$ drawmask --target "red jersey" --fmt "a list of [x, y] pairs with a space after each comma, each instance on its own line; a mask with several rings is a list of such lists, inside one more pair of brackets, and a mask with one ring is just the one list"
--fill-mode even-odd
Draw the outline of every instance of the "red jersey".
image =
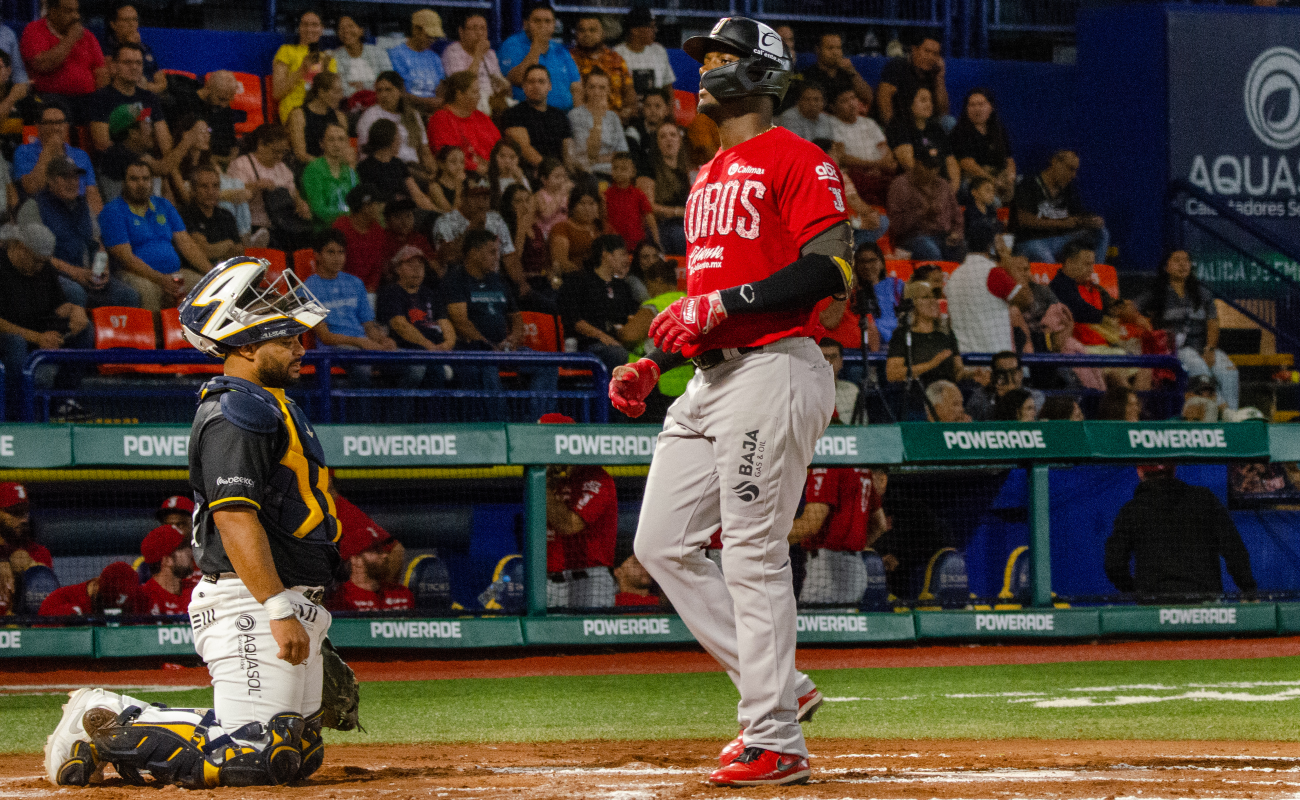
[[365, 232], [358, 231], [348, 214], [335, 220], [331, 227], [343, 233], [347, 243], [347, 258], [345, 271], [359, 277], [365, 284], [368, 292], [376, 292], [384, 273], [391, 248], [390, 240], [386, 228], [375, 222]]
[[[825, 335], [839, 342], [846, 351], [857, 352], [862, 346], [862, 333], [859, 323], [859, 316], [850, 307], [845, 309], [840, 324], [835, 328], [827, 330]], [[821, 314], [832, 302], [832, 298], [825, 298], [815, 306], [814, 310], [819, 319]]]
[[604, 192], [608, 224], [622, 237], [629, 252], [633, 251], [636, 247], [647, 235], [644, 219], [647, 214], [653, 213], [652, 205], [644, 193], [634, 186], [622, 188], [612, 184]]
[[444, 108], [431, 115], [427, 127], [428, 144], [432, 152], [436, 153], [444, 146], [458, 146], [464, 153], [466, 170], [480, 172], [486, 175], [491, 153], [501, 134], [489, 117], [476, 109], [466, 118], [459, 117], [449, 108]]
[[660, 602], [659, 598], [653, 594], [649, 595], [641, 595], [629, 592], [618, 592], [615, 597], [615, 607], [622, 607], [647, 606], [658, 606]]
[[141, 585], [137, 599], [137, 613], [151, 615], [171, 615], [187, 613], [195, 583], [189, 580], [182, 582], [180, 594], [173, 594], [163, 587], [154, 578]]
[[817, 468], [810, 470], [805, 495], [807, 503], [821, 503], [830, 506], [830, 511], [820, 530], [802, 543], [806, 550], [823, 549], [848, 552], [861, 551], [867, 547], [867, 536], [871, 515], [882, 506], [881, 499], [874, 490], [871, 469], [836, 467], [832, 468]]
[[12, 554], [19, 550], [26, 550], [33, 561], [52, 569], [53, 565], [51, 552], [44, 546], [34, 542], [15, 545], [0, 544], [0, 560], [7, 561]]
[[618, 507], [614, 480], [603, 468], [596, 466], [574, 466], [566, 477], [558, 480], [555, 491], [567, 506], [582, 519], [586, 526], [582, 532], [571, 536], [561, 536], [548, 527], [547, 536], [547, 572], [555, 572], [566, 569], [579, 570], [598, 566], [613, 567], [614, 554], [617, 535]]
[[[701, 168], [686, 204], [685, 229], [687, 243], [688, 295], [695, 296], [765, 279], [798, 259], [801, 247], [833, 225], [847, 221], [842, 178], [839, 169], [819, 147], [778, 126], [754, 138], [719, 153]], [[774, 313], [735, 315], [725, 320], [698, 343], [682, 349], [687, 358], [711, 349], [757, 346], [792, 336], [818, 336], [821, 327], [809, 307]]]
[[52, 593], [43, 601], [38, 613], [42, 616], [65, 616], [88, 615], [94, 613], [94, 603], [87, 591], [89, 581], [59, 588]]
[[333, 611], [406, 611], [414, 608], [414, 595], [408, 588], [396, 584], [384, 586], [377, 592], [372, 592], [359, 587], [350, 580], [339, 587], [330, 600], [329, 609]]
[[28, 70], [34, 89], [41, 93], [51, 93], [74, 96], [92, 94], [96, 89], [94, 71], [105, 65], [105, 59], [96, 37], [87, 29], [77, 41], [62, 64], [52, 72], [42, 74], [29, 66], [37, 56], [59, 45], [62, 39], [49, 28], [48, 19], [42, 18], [29, 23], [23, 30], [19, 47], [21, 56], [28, 65]]

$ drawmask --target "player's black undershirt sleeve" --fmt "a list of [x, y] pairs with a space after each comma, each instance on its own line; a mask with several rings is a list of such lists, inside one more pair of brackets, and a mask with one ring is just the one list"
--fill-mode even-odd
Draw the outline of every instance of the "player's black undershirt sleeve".
[[645, 356], [656, 364], [662, 374], [672, 369], [685, 363], [688, 359], [681, 353], [670, 353], [657, 349], [649, 349]]
[[722, 290], [720, 295], [727, 314], [787, 311], [804, 308], [832, 295], [844, 296], [852, 285], [852, 230], [846, 222], [834, 225], [808, 242], [801, 250], [800, 258], [763, 280]]

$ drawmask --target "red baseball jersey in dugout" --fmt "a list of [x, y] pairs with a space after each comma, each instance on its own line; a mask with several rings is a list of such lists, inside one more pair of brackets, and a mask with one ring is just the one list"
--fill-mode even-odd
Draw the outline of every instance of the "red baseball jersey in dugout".
[[[842, 177], [836, 165], [815, 145], [778, 126], [717, 155], [700, 169], [686, 206], [685, 222], [688, 268], [688, 294], [694, 296], [761, 280], [799, 259], [800, 248], [833, 225], [847, 220]], [[821, 329], [811, 307], [777, 313], [732, 315], [697, 343], [682, 350], [689, 357], [711, 349], [757, 346], [795, 335], [817, 336]]]
[[871, 514], [881, 506], [881, 499], [874, 490], [871, 469], [835, 467], [810, 469], [805, 495], [807, 503], [823, 503], [830, 506], [830, 513], [819, 531], [803, 543], [805, 549], [812, 550], [821, 548], [839, 551], [854, 552], [863, 550], [866, 546]]

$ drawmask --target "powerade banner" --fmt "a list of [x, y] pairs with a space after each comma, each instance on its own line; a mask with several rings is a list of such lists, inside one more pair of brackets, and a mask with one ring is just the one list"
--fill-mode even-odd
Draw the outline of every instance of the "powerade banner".
[[[1170, 177], [1184, 179], [1230, 204], [1234, 209], [1285, 239], [1300, 240], [1300, 14], [1225, 12], [1201, 13], [1170, 10], [1167, 14], [1169, 154]], [[1211, 254], [1197, 265], [1200, 276], [1211, 283], [1267, 283], [1270, 276], [1258, 274], [1226, 252]], [[1190, 215], [1215, 216], [1213, 211], [1195, 199], [1187, 199], [1185, 209]]]
[[65, 425], [17, 424], [0, 424], [0, 470], [63, 467], [72, 464], [72, 436], [70, 427]]
[[506, 435], [502, 426], [491, 424], [432, 425], [339, 425], [317, 426], [315, 430], [325, 451], [327, 463], [333, 467], [397, 467], [472, 465], [494, 465], [507, 463]]

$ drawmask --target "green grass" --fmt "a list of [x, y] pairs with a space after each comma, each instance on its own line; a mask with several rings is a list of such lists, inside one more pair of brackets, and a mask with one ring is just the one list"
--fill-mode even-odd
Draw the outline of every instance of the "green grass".
[[[862, 699], [827, 703], [806, 730], [810, 737], [983, 739], [1004, 738], [1300, 740], [1295, 720], [1300, 702], [1300, 657], [1246, 660], [1155, 662], [1091, 662], [1021, 666], [939, 667], [817, 671], [811, 674], [827, 697]], [[368, 733], [330, 734], [335, 743], [379, 743], [694, 738], [724, 740], [734, 735], [736, 692], [722, 674], [688, 674], [455, 680], [363, 684], [362, 719]], [[0, 752], [36, 752], [57, 721], [62, 697], [0, 697]], [[210, 705], [210, 689], [138, 696], [175, 706]], [[1113, 705], [1086, 707], [1040, 707], [1039, 701], [1086, 698]], [[1230, 693], [1231, 698], [1179, 697], [1194, 692]], [[1164, 687], [1103, 690], [1097, 688], [1137, 684]], [[1147, 699], [1114, 706], [1118, 696]], [[1281, 685], [1241, 686], [1236, 684], [1271, 682]]]

